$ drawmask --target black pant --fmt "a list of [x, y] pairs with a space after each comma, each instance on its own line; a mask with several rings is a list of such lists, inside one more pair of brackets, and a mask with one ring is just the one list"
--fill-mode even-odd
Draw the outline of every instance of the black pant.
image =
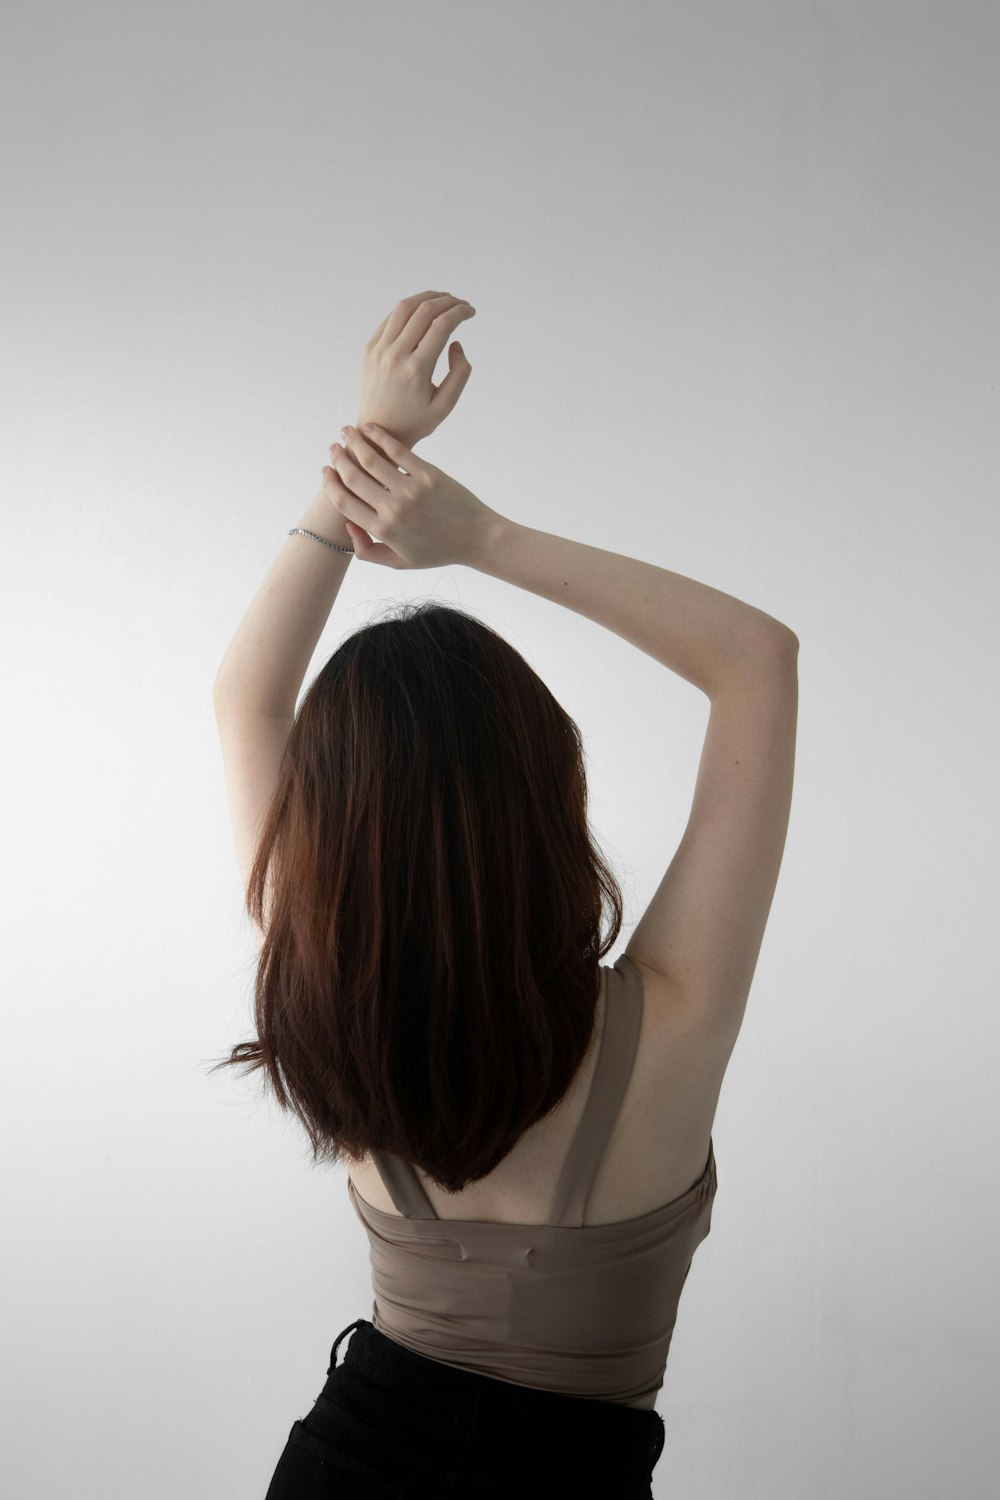
[[[585, 1496], [593, 1500], [652, 1500], [651, 1475], [664, 1446], [664, 1424], [657, 1412], [535, 1389], [460, 1370], [418, 1354], [391, 1340], [363, 1318], [341, 1331], [332, 1348], [326, 1382], [309, 1415], [293, 1424], [264, 1500], [374, 1500], [389, 1497], [410, 1500], [501, 1500], [549, 1500], [563, 1496]], [[336, 1363], [338, 1345], [355, 1329], [339, 1368]]]

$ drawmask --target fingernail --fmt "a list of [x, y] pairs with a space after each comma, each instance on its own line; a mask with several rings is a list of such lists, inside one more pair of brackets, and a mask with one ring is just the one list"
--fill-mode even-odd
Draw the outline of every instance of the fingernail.
[[341, 428], [341, 436], [345, 438], [349, 436], [351, 429], [346, 426]]

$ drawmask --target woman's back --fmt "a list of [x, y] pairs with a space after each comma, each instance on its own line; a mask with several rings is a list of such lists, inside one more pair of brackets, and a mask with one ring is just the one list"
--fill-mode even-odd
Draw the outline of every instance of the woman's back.
[[[681, 1195], [703, 1173], [722, 1080], [730, 1051], [720, 1050], [717, 1039], [694, 1021], [692, 1011], [676, 1002], [669, 981], [648, 965], [632, 959], [642, 976], [644, 996], [642, 1027], [631, 1080], [589, 1198], [585, 1220], [587, 1226], [619, 1222], [651, 1212]], [[531, 1127], [494, 1171], [457, 1194], [445, 1193], [417, 1168], [416, 1175], [439, 1218], [517, 1224], [544, 1224], [569, 1147], [586, 1105], [598, 1053], [597, 1046], [590, 1048], [565, 1097], [551, 1114]], [[372, 1160], [350, 1163], [350, 1177], [361, 1198], [381, 1212], [399, 1214]], [[603, 1026], [605, 987], [602, 983], [595, 1025]]]

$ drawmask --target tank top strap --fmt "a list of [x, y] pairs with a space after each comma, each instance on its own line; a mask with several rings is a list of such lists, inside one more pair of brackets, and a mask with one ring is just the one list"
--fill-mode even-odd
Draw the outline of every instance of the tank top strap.
[[613, 968], [605, 968], [605, 1003], [602, 1034], [588, 1097], [559, 1179], [547, 1221], [547, 1226], [583, 1227], [588, 1199], [624, 1098], [635, 1061], [643, 1013], [643, 984], [639, 969], [623, 953]]
[[434, 1219], [438, 1217], [410, 1163], [392, 1153], [373, 1150], [369, 1153], [379, 1175], [397, 1210], [406, 1218]]

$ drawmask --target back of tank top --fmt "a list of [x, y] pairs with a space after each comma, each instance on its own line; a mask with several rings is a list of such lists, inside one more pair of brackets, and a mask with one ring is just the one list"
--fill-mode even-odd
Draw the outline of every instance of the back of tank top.
[[703, 1173], [681, 1196], [642, 1216], [615, 1223], [584, 1226], [587, 1202], [629, 1083], [642, 1022], [643, 987], [640, 969], [624, 954], [604, 974], [606, 996], [604, 1026], [587, 1102], [561, 1171], [546, 1223], [529, 1225], [438, 1218], [410, 1163], [388, 1153], [372, 1153], [383, 1182], [402, 1218], [377, 1210], [360, 1197], [348, 1179], [348, 1196], [369, 1237], [376, 1328], [405, 1347], [456, 1368], [531, 1387], [604, 1401], [650, 1405], [662, 1385], [680, 1297], [696, 1248], [709, 1233], [717, 1180], [712, 1141]]

